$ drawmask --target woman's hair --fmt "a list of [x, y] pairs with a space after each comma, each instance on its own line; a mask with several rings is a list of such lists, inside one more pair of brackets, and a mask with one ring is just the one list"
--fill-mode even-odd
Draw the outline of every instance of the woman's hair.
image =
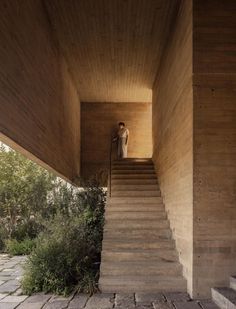
[[121, 126], [121, 125], [125, 126], [125, 123], [123, 122], [119, 122], [119, 126]]

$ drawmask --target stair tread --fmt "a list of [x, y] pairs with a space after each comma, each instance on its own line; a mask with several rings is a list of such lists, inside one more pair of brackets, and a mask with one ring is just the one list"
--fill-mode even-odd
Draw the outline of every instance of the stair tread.
[[222, 297], [225, 299], [226, 299], [233, 304], [236, 305], [236, 291], [231, 288], [227, 287], [217, 287], [212, 289], [213, 293], [213, 299], [219, 306], [219, 300], [216, 300], [215, 295], [214, 297], [214, 292], [217, 292]]
[[172, 281], [173, 278], [178, 280], [179, 281], [185, 282], [186, 280], [182, 277], [178, 275], [179, 276], [164, 276], [166, 275], [161, 276], [157, 276], [141, 275], [135, 275], [131, 276], [127, 275], [117, 276], [107, 275], [102, 278], [103, 279], [113, 279], [114, 281], [125, 280], [123, 279], [128, 280], [137, 281], [142, 283], [142, 281], [149, 282], [156, 282], [160, 283], [161, 281], [163, 282], [167, 282]]

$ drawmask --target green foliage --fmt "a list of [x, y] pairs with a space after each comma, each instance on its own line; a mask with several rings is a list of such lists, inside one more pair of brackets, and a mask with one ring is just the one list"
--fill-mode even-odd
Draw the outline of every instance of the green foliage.
[[56, 215], [53, 219], [45, 224], [45, 229], [38, 239], [37, 246], [30, 256], [25, 269], [26, 271], [22, 283], [23, 291], [28, 294], [41, 291], [50, 292], [67, 295], [77, 286], [79, 290], [89, 293], [93, 293], [97, 288], [97, 281], [99, 274], [99, 265], [101, 249], [102, 235], [102, 231], [104, 220], [104, 209], [105, 195], [102, 189], [94, 186], [88, 187], [84, 190], [78, 193], [77, 197], [80, 201], [77, 214], [71, 213]]
[[97, 282], [99, 274], [99, 267], [104, 219], [105, 192], [99, 185], [97, 179], [83, 185], [83, 188], [77, 188], [57, 178], [42, 168], [12, 150], [8, 151], [1, 146], [0, 153], [0, 250], [4, 249], [11, 254], [30, 254], [22, 283], [24, 291], [29, 294], [40, 291], [67, 294], [77, 286], [81, 290], [91, 293], [97, 289]]
[[[55, 185], [56, 177], [51, 174], [31, 161], [27, 159], [20, 154], [12, 150], [7, 150], [4, 146], [0, 146], [0, 151], [0, 225], [4, 227], [7, 232], [9, 238], [11, 238], [18, 233], [18, 229], [22, 231], [26, 225], [31, 224], [30, 220], [31, 220], [32, 213], [35, 217], [38, 213], [42, 214], [48, 207], [48, 195]], [[28, 231], [24, 237], [34, 237], [35, 233], [31, 236]], [[20, 238], [24, 238], [22, 234]]]
[[19, 241], [15, 239], [10, 239], [6, 241], [6, 251], [11, 255], [29, 255], [35, 246], [35, 240], [34, 240], [27, 238], [23, 239], [25, 240]]

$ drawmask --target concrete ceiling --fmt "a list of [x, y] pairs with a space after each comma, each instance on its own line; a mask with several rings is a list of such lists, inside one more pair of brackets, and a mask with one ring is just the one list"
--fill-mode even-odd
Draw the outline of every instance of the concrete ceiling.
[[166, 40], [169, 33], [169, 28], [178, 7], [179, 0], [45, 0], [46, 9], [60, 48], [65, 58], [79, 93], [81, 101], [88, 102], [151, 102], [152, 88], [159, 65]]

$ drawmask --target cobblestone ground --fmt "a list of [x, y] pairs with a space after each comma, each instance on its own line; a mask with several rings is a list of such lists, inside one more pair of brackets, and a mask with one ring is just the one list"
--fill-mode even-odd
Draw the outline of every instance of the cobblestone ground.
[[25, 261], [25, 257], [14, 257], [10, 258], [8, 255], [2, 254], [0, 256], [0, 309], [83, 309], [109, 309], [113, 308], [126, 309], [136, 308], [141, 309], [202, 309], [212, 309], [219, 308], [210, 301], [194, 301], [190, 300], [188, 295], [184, 293], [144, 294], [96, 294], [91, 297], [84, 294], [74, 294], [67, 298], [50, 294], [44, 294], [40, 293], [30, 296], [22, 295], [22, 292], [20, 288], [20, 279], [22, 275], [22, 269], [21, 265]]

